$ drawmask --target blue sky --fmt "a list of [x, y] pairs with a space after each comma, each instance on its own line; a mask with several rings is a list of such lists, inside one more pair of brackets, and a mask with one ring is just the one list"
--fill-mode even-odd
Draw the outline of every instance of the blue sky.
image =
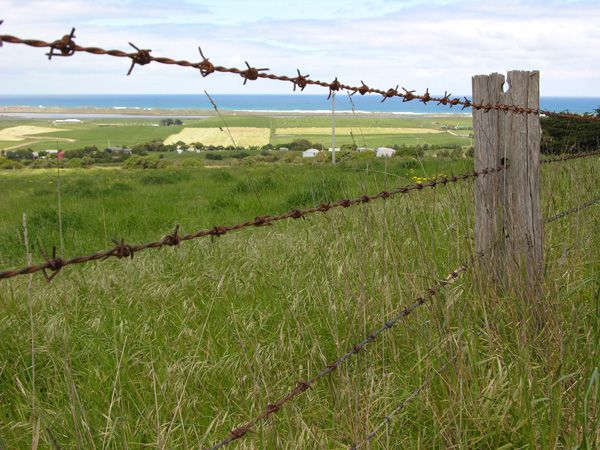
[[[472, 75], [518, 69], [537, 69], [541, 71], [542, 95], [600, 96], [600, 1], [542, 1], [508, 0], [502, 1], [436, 0], [333, 0], [196, 1], [132, 0], [0, 0], [1, 33], [50, 40], [60, 37], [75, 25], [79, 44], [125, 49], [129, 40], [141, 47], [153, 49], [153, 54], [198, 60], [197, 45], [201, 46], [215, 64], [243, 67], [245, 59], [259, 67], [268, 67], [275, 73], [293, 75], [297, 67], [316, 78], [329, 80], [337, 76], [344, 82], [359, 84], [361, 79], [371, 86], [387, 88], [399, 85], [422, 91], [428, 87], [433, 92], [470, 93]], [[41, 50], [6, 44], [0, 51], [0, 95], [14, 93], [201, 93], [204, 88], [214, 93], [282, 93], [291, 90], [288, 84], [258, 80], [243, 87], [240, 77], [217, 73], [203, 79], [195, 71], [153, 64], [136, 68], [130, 77], [124, 76], [128, 68], [127, 61], [114, 58], [82, 55], [48, 61]], [[323, 92], [317, 88], [306, 89], [313, 94]]]

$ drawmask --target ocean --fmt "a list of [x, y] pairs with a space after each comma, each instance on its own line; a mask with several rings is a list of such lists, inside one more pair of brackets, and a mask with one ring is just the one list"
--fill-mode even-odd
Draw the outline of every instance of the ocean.
[[[24, 106], [38, 108], [42, 112], [49, 107], [72, 108], [78, 107], [89, 108], [106, 108], [118, 111], [122, 109], [132, 109], [146, 110], [161, 109], [202, 110], [211, 109], [211, 105], [205, 95], [178, 95], [0, 95], [0, 106]], [[331, 104], [326, 95], [297, 93], [281, 95], [247, 95], [217, 94], [211, 95], [221, 110], [264, 112], [331, 112]], [[374, 95], [357, 95], [352, 96], [357, 112], [366, 113], [431, 114], [456, 113], [469, 113], [470, 109], [463, 110], [459, 107], [451, 108], [433, 103], [425, 105], [417, 101], [403, 102], [396, 97], [381, 103], [381, 97]], [[543, 109], [554, 111], [569, 111], [575, 113], [593, 112], [595, 108], [600, 108], [600, 97], [593, 98], [571, 97], [542, 97], [540, 102]], [[336, 112], [351, 111], [352, 107], [347, 94], [337, 93], [335, 103]]]

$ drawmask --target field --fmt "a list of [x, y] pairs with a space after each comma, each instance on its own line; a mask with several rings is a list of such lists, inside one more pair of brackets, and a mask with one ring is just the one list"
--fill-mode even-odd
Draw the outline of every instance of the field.
[[[228, 146], [232, 144], [222, 122], [218, 117], [208, 117], [204, 119], [183, 119], [183, 126], [157, 126], [160, 119], [84, 119], [83, 123], [55, 124], [49, 119], [0, 119], [0, 149], [29, 148], [35, 151], [59, 148], [65, 150], [94, 146], [102, 149], [110, 145], [129, 147], [158, 139], [173, 143], [179, 141]], [[468, 136], [471, 119], [460, 116], [411, 118], [389, 118], [343, 116], [336, 118], [337, 134], [336, 145], [355, 144], [359, 146], [435, 144], [440, 145], [471, 145], [472, 141]], [[291, 140], [305, 137], [313, 142], [331, 146], [331, 118], [326, 116], [276, 117], [228, 114], [224, 117], [238, 146], [272, 144], [276, 146], [290, 143]], [[39, 134], [21, 133], [16, 138], [14, 131], [23, 127], [40, 130]], [[453, 134], [441, 128], [459, 126], [467, 129]]]
[[[385, 128], [379, 127], [362, 127], [358, 126], [354, 128], [348, 127], [336, 127], [336, 137], [339, 132], [340, 135], [349, 136], [351, 133], [357, 135], [371, 135], [386, 134], [393, 135], [398, 134], [402, 135], [407, 134], [433, 134], [440, 133], [443, 131], [429, 128], [397, 128], [389, 127]], [[292, 127], [288, 128], [278, 128], [275, 130], [275, 134], [280, 135], [308, 136], [319, 135], [324, 135], [331, 134], [331, 127], [327, 128], [319, 127]]]
[[270, 130], [267, 128], [241, 127], [233, 127], [228, 129], [231, 135], [223, 128], [186, 128], [177, 133], [171, 135], [165, 140], [165, 144], [174, 144], [180, 141], [189, 144], [199, 142], [205, 145], [224, 146], [228, 146], [232, 145], [231, 137], [233, 136], [236, 146], [248, 147], [251, 146], [262, 146], [268, 144], [270, 140]]
[[[39, 440], [41, 448], [198, 448], [213, 444], [343, 353], [465, 260], [472, 252], [473, 186], [467, 181], [263, 227], [136, 254], [133, 259], [101, 261], [64, 269], [50, 284], [40, 274], [0, 281], [0, 448], [29, 448]], [[600, 207], [596, 206], [547, 226], [543, 327], [536, 327], [526, 299], [493, 295], [484, 274], [470, 271], [369, 346], [236, 443], [235, 448], [345, 448], [363, 438], [418, 387], [431, 380], [374, 438], [371, 448], [592, 448], [600, 442]], [[118, 169], [63, 170], [61, 178], [64, 255], [71, 256], [111, 247], [113, 238], [131, 243], [162, 237], [180, 223], [183, 233], [390, 188], [411, 182], [411, 178], [457, 173], [472, 169], [471, 161], [393, 160], [324, 166], [272, 166], [129, 171]], [[56, 171], [0, 172], [0, 270], [25, 264], [28, 254], [22, 223], [26, 213], [28, 247], [35, 262], [59, 243]], [[542, 204], [545, 217], [600, 194], [597, 178], [598, 157], [542, 167]], [[305, 118], [293, 123], [313, 127]], [[231, 118], [231, 126], [240, 126], [241, 119]]]

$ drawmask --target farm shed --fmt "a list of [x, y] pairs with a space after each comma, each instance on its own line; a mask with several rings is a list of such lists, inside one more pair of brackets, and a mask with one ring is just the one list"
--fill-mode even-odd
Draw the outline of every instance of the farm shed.
[[397, 151], [391, 148], [383, 147], [379, 147], [375, 149], [376, 153], [376, 157], [384, 157], [388, 158], [393, 156], [395, 153]]
[[312, 158], [316, 156], [319, 152], [319, 150], [312, 148], [310, 149], [308, 149], [302, 152], [302, 157], [305, 158]]

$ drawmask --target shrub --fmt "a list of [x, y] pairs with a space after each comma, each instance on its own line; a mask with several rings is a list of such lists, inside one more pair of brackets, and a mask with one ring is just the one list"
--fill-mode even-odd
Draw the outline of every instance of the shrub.
[[56, 167], [55, 160], [43, 159], [37, 159], [32, 162], [29, 166], [31, 168], [49, 168]]
[[159, 159], [157, 155], [142, 156], [134, 155], [129, 158], [123, 163], [122, 167], [126, 169], [146, 169], [157, 168], [159, 164]]
[[70, 168], [80, 168], [83, 166], [82, 159], [80, 158], [73, 158], [66, 161], [65, 167]]
[[0, 157], [0, 169], [5, 170], [18, 170], [24, 168], [23, 164], [20, 163], [16, 161], [12, 161], [7, 159], [3, 157]]
[[223, 158], [224, 157], [220, 154], [211, 153], [207, 153], [205, 157], [205, 159], [210, 160], [222, 160]]

